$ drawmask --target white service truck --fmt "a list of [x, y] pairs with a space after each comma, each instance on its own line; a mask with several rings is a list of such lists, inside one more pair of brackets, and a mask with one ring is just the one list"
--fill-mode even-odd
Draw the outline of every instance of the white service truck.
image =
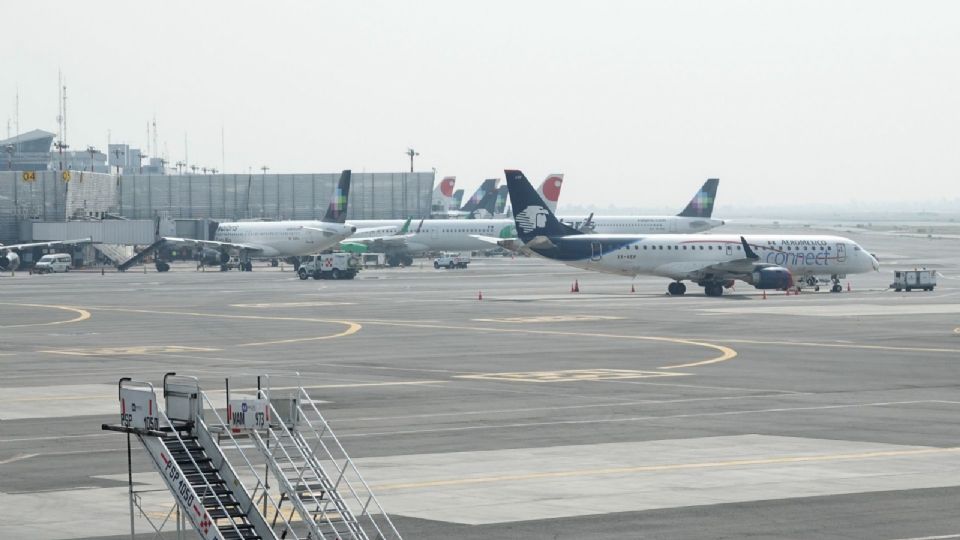
[[462, 255], [460, 252], [452, 253], [445, 252], [440, 254], [440, 256], [434, 259], [434, 268], [437, 269], [441, 268], [452, 269], [456, 268], [465, 269], [471, 261], [470, 255]]
[[936, 276], [937, 272], [935, 270], [921, 269], [919, 270], [916, 269], [912, 270], [898, 270], [894, 271], [894, 280], [890, 287], [895, 289], [896, 293], [904, 289], [909, 292], [913, 289], [922, 289], [928, 291], [932, 291], [936, 285]]
[[305, 280], [311, 277], [315, 279], [353, 279], [361, 268], [360, 258], [351, 253], [341, 252], [316, 255], [309, 257], [301, 258], [301, 263], [298, 269], [298, 275], [301, 280]]

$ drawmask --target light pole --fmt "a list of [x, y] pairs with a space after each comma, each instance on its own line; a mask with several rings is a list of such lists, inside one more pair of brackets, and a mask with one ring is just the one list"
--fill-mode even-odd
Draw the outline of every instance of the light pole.
[[263, 175], [265, 176], [266, 172], [267, 171], [271, 169], [268, 166], [264, 165], [260, 167], [261, 170]]
[[90, 158], [91, 172], [94, 172], [94, 157], [99, 151], [93, 147], [92, 146], [88, 146], [86, 151], [90, 154]]
[[59, 160], [60, 168], [61, 172], [64, 168], [63, 159], [63, 153], [65, 149], [70, 147], [62, 141], [57, 141], [54, 146], [57, 148], [59, 155]]
[[198, 167], [195, 165], [190, 165], [191, 172], [195, 174], [197, 170]]
[[417, 156], [421, 155], [412, 148], [408, 148], [406, 152], [406, 153], [410, 158], [410, 173], [414, 172], [414, 157]]
[[178, 161], [174, 164], [177, 168], [178, 174], [182, 174], [182, 171], [186, 164], [184, 161]]
[[119, 176], [120, 172], [120, 166], [119, 161], [121, 156], [126, 154], [121, 150], [122, 149], [116, 148], [113, 153], [117, 163], [116, 168], [117, 166], [117, 173]]
[[15, 151], [15, 145], [9, 144], [4, 147], [4, 149], [8, 156], [8, 170], [12, 170], [12, 156]]

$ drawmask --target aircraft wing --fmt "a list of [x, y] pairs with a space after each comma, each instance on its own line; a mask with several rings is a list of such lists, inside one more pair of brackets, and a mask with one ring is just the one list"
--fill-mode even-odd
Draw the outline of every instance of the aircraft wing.
[[324, 228], [303, 226], [302, 225], [301, 229], [308, 230], [318, 232], [322, 234], [326, 237], [330, 237], [334, 236], [340, 232], [339, 230], [328, 229]]
[[708, 265], [701, 268], [695, 269], [689, 272], [691, 279], [696, 279], [701, 276], [708, 275], [721, 275], [733, 278], [746, 276], [759, 269], [776, 265], [760, 262], [760, 258], [741, 235], [741, 244], [744, 253], [744, 257], [728, 261], [724, 261]]
[[341, 245], [362, 245], [364, 246], [381, 245], [385, 244], [395, 246], [406, 246], [408, 239], [413, 237], [416, 233], [410, 233], [406, 234], [393, 234], [385, 236], [358, 238], [353, 237], [341, 242]]
[[163, 237], [164, 242], [168, 243], [186, 245], [216, 249], [225, 248], [254, 252], [258, 252], [262, 251], [262, 247], [257, 245], [206, 240], [172, 237]]
[[92, 238], [88, 238], [69, 240], [62, 240], [42, 242], [27, 243], [7, 245], [0, 244], [0, 250], [9, 250], [14, 251], [24, 249], [29, 249], [37, 247], [50, 247], [58, 245], [70, 245], [88, 243], [92, 243]]

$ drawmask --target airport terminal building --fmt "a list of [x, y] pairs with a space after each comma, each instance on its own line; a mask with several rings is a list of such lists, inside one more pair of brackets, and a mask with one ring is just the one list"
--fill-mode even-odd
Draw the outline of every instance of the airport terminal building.
[[[116, 243], [139, 243], [144, 234], [133, 230], [142, 226], [156, 232], [160, 220], [176, 223], [176, 230], [163, 232], [205, 239], [210, 221], [320, 219], [326, 210], [340, 172], [305, 174], [136, 174], [132, 175], [72, 170], [50, 170], [45, 168], [38, 170], [11, 170], [0, 172], [0, 243], [78, 238], [92, 235], [95, 242]], [[348, 219], [429, 218], [434, 180], [434, 172], [359, 173], [353, 172], [348, 203]], [[112, 238], [98, 238], [96, 231], [106, 229], [109, 224]], [[130, 231], [129, 239], [121, 233], [126, 229]]]

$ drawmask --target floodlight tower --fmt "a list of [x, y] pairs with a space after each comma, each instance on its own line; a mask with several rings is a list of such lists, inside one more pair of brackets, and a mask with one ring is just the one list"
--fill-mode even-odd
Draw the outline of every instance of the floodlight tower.
[[92, 146], [88, 146], [86, 150], [90, 155], [91, 163], [90, 161], [91, 168], [91, 172], [94, 172], [95, 168], [94, 167], [94, 158], [97, 153], [99, 153], [99, 150]]
[[121, 148], [116, 148], [113, 153], [117, 163], [116, 168], [117, 166], [117, 172], [118, 176], [120, 174], [120, 170], [121, 168], [119, 164], [121, 156], [125, 156], [125, 152], [120, 149]]
[[406, 152], [406, 153], [410, 158], [410, 173], [414, 172], [414, 157], [417, 156], [421, 155], [412, 148], [408, 148]]

